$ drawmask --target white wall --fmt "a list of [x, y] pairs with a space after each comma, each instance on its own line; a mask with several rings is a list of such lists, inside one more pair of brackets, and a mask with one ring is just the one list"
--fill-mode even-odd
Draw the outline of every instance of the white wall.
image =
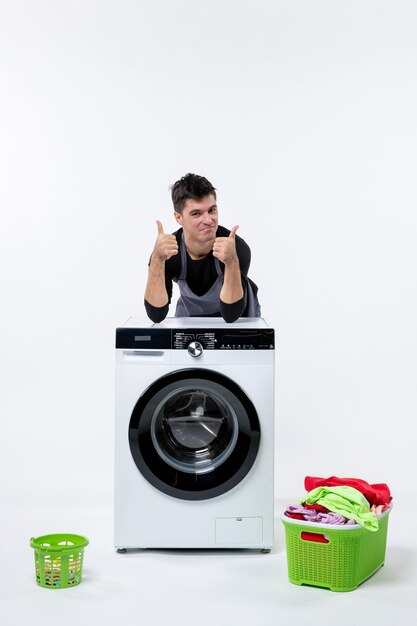
[[408, 497], [407, 473], [415, 447], [411, 432], [416, 416], [417, 291], [416, 200], [415, 186], [417, 131], [417, 5], [411, 0], [286, 0], [70, 0], [0, 0], [1, 342], [1, 423], [0, 454], [2, 491], [18, 502], [66, 498], [68, 494], [107, 499], [111, 497], [113, 460], [113, 329], [142, 307], [147, 262], [155, 235], [155, 219], [161, 219], [166, 229], [174, 229], [168, 186], [188, 171], [206, 175], [218, 189], [221, 224], [240, 224], [240, 233], [253, 248], [252, 277], [259, 285], [264, 316], [277, 330], [277, 495], [302, 496], [304, 475], [357, 475], [373, 482], [387, 481], [396, 496]]

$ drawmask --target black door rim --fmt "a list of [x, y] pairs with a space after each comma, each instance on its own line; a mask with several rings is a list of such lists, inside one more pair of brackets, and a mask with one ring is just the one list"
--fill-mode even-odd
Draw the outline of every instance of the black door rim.
[[[179, 370], [161, 377], [151, 384], [139, 398], [132, 413], [129, 426], [129, 445], [134, 462], [141, 473], [150, 483], [160, 491], [173, 497], [186, 500], [204, 500], [224, 494], [240, 483], [250, 470], [256, 458], [260, 442], [260, 423], [255, 407], [250, 399], [238, 384], [226, 376], [215, 371], [201, 368]], [[187, 470], [181, 463], [172, 462], [155, 446], [156, 428], [159, 427], [157, 409], [162, 406], [166, 397], [172, 397], [179, 384], [183, 390], [195, 390], [202, 388], [217, 397], [221, 396], [233, 414], [225, 428], [230, 430], [228, 443], [229, 447], [222, 457], [216, 457], [217, 462], [207, 464], [201, 472]], [[234, 431], [229, 426], [233, 422]]]

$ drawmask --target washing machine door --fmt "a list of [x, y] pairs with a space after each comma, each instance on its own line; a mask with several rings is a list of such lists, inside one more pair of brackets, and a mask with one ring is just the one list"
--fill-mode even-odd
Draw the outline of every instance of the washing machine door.
[[259, 448], [260, 436], [260, 424], [254, 405], [241, 388], [231, 379], [214, 371], [201, 369], [183, 369], [160, 378], [153, 383], [138, 400], [132, 414], [129, 427], [129, 441], [131, 453], [138, 468], [145, 478], [159, 490], [174, 497], [189, 500], [203, 500], [223, 494], [237, 485], [248, 473], [254, 462]]

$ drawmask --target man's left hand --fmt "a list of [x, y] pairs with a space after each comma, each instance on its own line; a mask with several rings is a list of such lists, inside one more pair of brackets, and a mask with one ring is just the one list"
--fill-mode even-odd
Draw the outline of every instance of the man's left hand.
[[238, 259], [236, 251], [235, 238], [236, 232], [239, 227], [238, 224], [232, 228], [228, 237], [217, 237], [214, 242], [213, 247], [213, 255], [226, 265], [226, 266], [232, 263], [238, 262]]

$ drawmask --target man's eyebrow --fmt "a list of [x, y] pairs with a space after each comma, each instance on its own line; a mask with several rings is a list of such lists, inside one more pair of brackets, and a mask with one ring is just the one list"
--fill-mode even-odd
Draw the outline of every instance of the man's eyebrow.
[[[190, 210], [190, 213], [197, 212], [201, 212], [202, 210], [201, 208], [197, 208], [197, 207], [195, 208]], [[213, 204], [206, 210], [212, 210], [210, 209], [216, 208], [217, 210], [217, 204]]]

